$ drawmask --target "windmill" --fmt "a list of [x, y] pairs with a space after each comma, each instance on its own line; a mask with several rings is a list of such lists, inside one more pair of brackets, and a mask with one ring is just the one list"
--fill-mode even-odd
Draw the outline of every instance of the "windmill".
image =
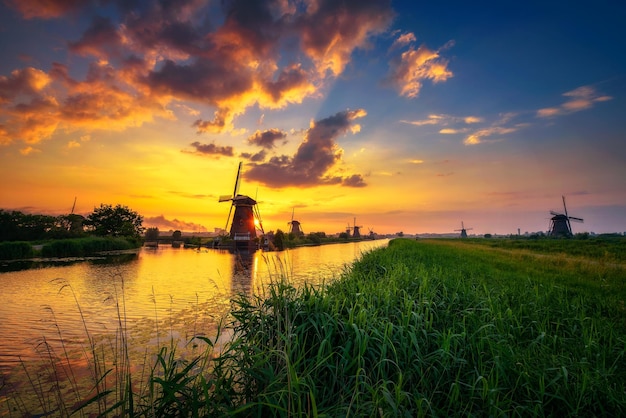
[[353, 238], [359, 238], [361, 237], [360, 232], [360, 228], [362, 228], [362, 226], [357, 226], [356, 223], [356, 217], [354, 218], [353, 233]]
[[292, 209], [292, 217], [290, 222], [287, 223], [291, 226], [290, 227], [289, 233], [294, 235], [295, 236], [299, 237], [304, 236], [304, 233], [301, 227], [301, 223], [299, 221], [295, 220], [294, 219], [294, 215], [295, 209]]
[[560, 236], [564, 236], [568, 237], [573, 235], [572, 233], [570, 221], [573, 221], [582, 223], [583, 219], [581, 218], [569, 216], [567, 210], [564, 196], [562, 196], [563, 203], [564, 207], [564, 213], [560, 213], [555, 211], [550, 210], [550, 214], [553, 215], [550, 221], [550, 226], [549, 235], [557, 237]]
[[474, 228], [466, 228], [465, 229], [464, 224], [462, 220], [462, 228], [460, 229], [454, 230], [456, 231], [460, 231], [460, 238], [467, 238], [468, 236], [466, 231], [468, 230], [472, 230]]
[[373, 230], [372, 228], [368, 228], [369, 232], [368, 238], [373, 240], [376, 239], [377, 235], [376, 234]]
[[232, 219], [229, 236], [235, 242], [235, 248], [246, 247], [250, 248], [255, 242], [257, 236], [256, 231], [258, 227], [261, 233], [263, 233], [262, 226], [256, 200], [246, 195], [238, 194], [242, 164], [240, 161], [238, 169], [234, 188], [232, 196], [228, 195], [220, 196], [219, 202], [231, 201], [232, 202], [226, 223], [226, 230], [233, 214]]

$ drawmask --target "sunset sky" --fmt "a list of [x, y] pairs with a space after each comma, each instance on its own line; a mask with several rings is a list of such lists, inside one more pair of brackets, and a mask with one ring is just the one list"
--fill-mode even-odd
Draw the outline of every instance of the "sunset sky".
[[76, 197], [75, 213], [87, 214], [100, 204], [125, 205], [144, 216], [144, 226], [166, 230], [201, 231], [224, 227], [230, 203], [218, 203], [218, 196], [232, 194], [239, 161], [244, 162], [240, 192], [258, 200], [265, 230], [287, 230], [293, 209], [305, 232], [338, 233], [354, 222], [378, 233], [447, 233], [466, 225], [475, 234], [547, 231], [551, 210], [563, 210], [561, 195], [565, 195], [570, 215], [584, 218], [584, 224], [572, 223], [574, 232], [626, 232], [626, 3], [622, 1], [511, 2], [336, 0], [92, 0], [0, 0], [0, 209], [56, 215], [69, 213]]

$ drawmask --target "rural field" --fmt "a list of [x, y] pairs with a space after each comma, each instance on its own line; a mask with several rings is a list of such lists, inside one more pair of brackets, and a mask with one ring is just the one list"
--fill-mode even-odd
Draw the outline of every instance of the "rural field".
[[[294, 287], [278, 267], [273, 283], [253, 295], [240, 295], [233, 303], [231, 315], [222, 322], [220, 335], [193, 340], [203, 352], [193, 359], [179, 358], [173, 343], [162, 349], [141, 385], [128, 374], [94, 360], [102, 376], [95, 379], [94, 391], [75, 406], [56, 409], [80, 416], [99, 415], [160, 416], [510, 416], [626, 416], [626, 259], [626, 239], [617, 237], [585, 240], [443, 239], [421, 240], [395, 239], [388, 246], [366, 253], [336, 279], [324, 285]], [[116, 384], [104, 384], [110, 376], [118, 376]]]
[[236, 343], [223, 359], [232, 359], [241, 379], [240, 404], [251, 415], [267, 413], [348, 416], [623, 416], [626, 412], [626, 309], [625, 239], [524, 241], [504, 240], [397, 240], [391, 241], [389, 247], [368, 253], [338, 280], [321, 289], [292, 290], [288, 285], [277, 284], [266, 297], [242, 302], [237, 312]]

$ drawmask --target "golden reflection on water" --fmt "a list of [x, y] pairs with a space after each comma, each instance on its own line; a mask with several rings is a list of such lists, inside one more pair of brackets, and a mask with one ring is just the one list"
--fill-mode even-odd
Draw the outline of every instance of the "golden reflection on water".
[[[263, 291], [263, 286], [276, 277], [285, 276], [297, 287], [306, 281], [314, 285], [340, 275], [344, 265], [351, 262], [369, 249], [386, 244], [386, 240], [310, 247], [274, 253], [256, 252], [252, 254], [236, 256], [227, 252], [207, 249], [196, 250], [161, 247], [154, 249], [143, 248], [138, 255], [129, 261], [111, 264], [98, 261], [83, 262], [4, 273], [0, 273], [0, 282], [3, 287], [3, 302], [0, 306], [0, 378], [11, 383], [0, 390], [0, 400], [10, 398], [5, 395], [23, 385], [23, 370], [27, 366], [42, 371], [53, 357], [60, 364], [69, 363], [82, 375], [86, 375], [85, 347], [91, 343], [111, 348], [119, 346], [121, 338], [125, 338], [134, 350], [131, 354], [134, 364], [153, 363], [158, 349], [173, 340], [177, 342], [179, 349], [203, 349], [193, 338], [197, 336], [213, 337], [218, 323], [229, 311], [232, 297], [240, 293], [250, 294]], [[3, 413], [4, 403], [0, 402], [0, 417]], [[115, 352], [107, 354], [107, 358], [115, 358]], [[64, 358], [64, 351], [70, 352], [69, 359]]]

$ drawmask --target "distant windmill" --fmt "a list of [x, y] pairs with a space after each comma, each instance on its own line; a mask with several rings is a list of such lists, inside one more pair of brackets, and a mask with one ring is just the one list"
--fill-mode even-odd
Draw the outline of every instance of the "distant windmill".
[[460, 238], [467, 238], [468, 236], [466, 231], [468, 230], [472, 230], [474, 228], [466, 228], [465, 229], [464, 224], [462, 220], [462, 228], [460, 229], [454, 230], [456, 231], [460, 231]]
[[299, 221], [295, 220], [294, 221], [294, 217], [295, 209], [292, 209], [292, 216], [291, 221], [287, 223], [291, 226], [290, 227], [289, 233], [294, 235], [295, 236], [304, 236], [304, 233], [301, 228], [301, 224]]
[[353, 231], [353, 238], [359, 238], [361, 237], [360, 232], [360, 228], [362, 228], [362, 226], [357, 226], [356, 223], [356, 217], [354, 218]]
[[550, 210], [550, 214], [553, 215], [550, 221], [550, 228], [549, 235], [557, 237], [560, 236], [566, 236], [568, 237], [573, 235], [572, 233], [570, 221], [571, 220], [582, 223], [583, 219], [581, 218], [569, 216], [567, 210], [564, 196], [562, 196], [563, 203], [564, 207], [564, 213], [560, 213], [555, 211]]
[[241, 247], [248, 246], [248, 249], [254, 243], [257, 236], [256, 231], [258, 226], [262, 234], [263, 231], [256, 200], [246, 195], [242, 195], [238, 193], [239, 188], [242, 163], [240, 161], [239, 165], [234, 188], [232, 197], [228, 195], [220, 196], [219, 202], [232, 201], [227, 220], [225, 229], [228, 229], [228, 225], [234, 208], [234, 212], [230, 229], [230, 238], [234, 240], [236, 247]]
[[369, 239], [376, 239], [376, 237], [377, 237], [375, 232], [374, 232], [372, 228], [368, 228], [369, 230], [369, 236], [368, 234]]
[[348, 239], [351, 235], [351, 232], [353, 228], [351, 227], [349, 223], [348, 223], [346, 228], [346, 232]]

